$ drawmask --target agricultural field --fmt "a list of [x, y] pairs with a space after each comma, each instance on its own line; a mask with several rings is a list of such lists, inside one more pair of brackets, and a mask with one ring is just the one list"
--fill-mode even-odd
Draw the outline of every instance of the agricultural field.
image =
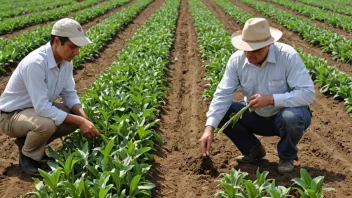
[[[18, 149], [13, 139], [0, 132], [0, 197], [12, 198], [31, 193], [23, 197], [162, 197], [211, 198], [218, 191], [224, 191], [219, 182], [232, 168], [248, 173], [247, 179], [255, 180], [257, 168], [262, 172], [268, 171], [267, 179], [274, 179], [277, 185], [288, 187], [293, 185], [292, 178], [300, 178], [300, 168], [306, 169], [312, 177], [324, 176], [324, 186], [336, 189], [325, 193], [323, 197], [352, 197], [352, 0], [319, 1], [309, 0], [94, 0], [58, 0], [54, 2], [47, 0], [22, 0], [10, 1], [0, 0], [0, 92], [2, 93], [12, 73], [21, 59], [31, 51], [48, 42], [52, 26], [56, 20], [68, 16], [80, 22], [87, 36], [96, 44], [81, 48], [80, 53], [74, 60], [74, 75], [77, 91], [90, 117], [102, 135], [95, 140], [89, 140], [76, 133], [63, 141], [59, 140], [52, 142], [47, 152], [56, 159], [53, 172], [42, 172], [43, 178], [34, 180], [22, 170], [18, 163]], [[299, 160], [295, 162], [295, 172], [282, 175], [277, 172], [278, 158], [276, 148], [279, 137], [259, 137], [267, 152], [267, 156], [252, 165], [237, 164], [235, 157], [241, 154], [224, 134], [213, 140], [211, 157], [202, 159], [199, 140], [202, 134], [210, 101], [230, 56], [235, 51], [230, 42], [230, 34], [241, 29], [245, 21], [253, 17], [265, 17], [271, 26], [284, 32], [280, 42], [286, 43], [297, 49], [315, 83], [316, 99], [310, 107], [313, 112], [312, 124], [307, 130], [299, 144]], [[238, 90], [234, 100], [243, 100], [242, 92]], [[290, 195], [300, 197], [298, 193], [292, 191]]]

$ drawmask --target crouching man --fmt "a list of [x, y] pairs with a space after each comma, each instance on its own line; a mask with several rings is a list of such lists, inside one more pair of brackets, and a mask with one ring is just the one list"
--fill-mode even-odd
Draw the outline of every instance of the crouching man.
[[[270, 27], [266, 19], [260, 18], [253, 18], [246, 21], [243, 31], [235, 32], [232, 36], [232, 44], [239, 50], [232, 55], [229, 60], [223, 77], [217, 88], [207, 114], [207, 118], [206, 127], [201, 138], [202, 155], [209, 155], [214, 131], [217, 127], [222, 125], [229, 120], [231, 114], [239, 111], [247, 104], [255, 109], [255, 112], [245, 112], [240, 120], [234, 126], [230, 125], [223, 131], [236, 146], [242, 154], [235, 159], [240, 163], [252, 163], [266, 156], [266, 151], [255, 134], [263, 136], [279, 136], [280, 140], [277, 145], [277, 150], [280, 160], [278, 164], [278, 172], [283, 173], [294, 171], [294, 162], [297, 158], [298, 149], [297, 146], [304, 132], [309, 126], [311, 122], [311, 115], [307, 106], [313, 102], [315, 95], [314, 85], [299, 55], [291, 46], [278, 42], [282, 35], [281, 31]], [[241, 87], [245, 98], [245, 102], [234, 102], [233, 100], [237, 87]]]
[[[79, 48], [88, 44], [92, 43], [84, 34], [81, 26], [77, 21], [68, 18], [64, 18], [55, 23], [51, 32], [51, 40], [45, 45], [35, 50], [26, 56], [19, 64], [12, 75], [3, 93], [0, 98], [0, 130], [8, 136], [17, 138], [16, 143], [19, 148], [19, 162], [24, 171], [33, 176], [39, 176], [38, 168], [48, 169], [47, 165], [40, 163], [42, 159], [47, 157], [44, 152], [46, 145], [55, 139], [66, 135], [74, 131], [79, 128], [83, 134], [89, 138], [97, 137], [100, 134], [85, 114], [78, 97], [75, 88], [75, 83], [73, 77], [73, 68], [72, 59], [79, 54]], [[64, 103], [55, 102], [59, 96], [63, 99]]]

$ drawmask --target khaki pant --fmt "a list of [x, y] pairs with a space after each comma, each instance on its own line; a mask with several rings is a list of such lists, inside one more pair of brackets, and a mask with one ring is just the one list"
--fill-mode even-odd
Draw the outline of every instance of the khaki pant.
[[[22, 153], [26, 156], [38, 161], [43, 157], [46, 145], [55, 139], [66, 135], [76, 130], [79, 127], [63, 123], [57, 127], [53, 120], [49, 118], [38, 116], [33, 108], [29, 108], [31, 109], [26, 109], [9, 113], [0, 113], [0, 131], [11, 137], [21, 138], [26, 136], [26, 140], [22, 149]], [[62, 103], [55, 103], [54, 106], [70, 114], [70, 109], [66, 105]]]

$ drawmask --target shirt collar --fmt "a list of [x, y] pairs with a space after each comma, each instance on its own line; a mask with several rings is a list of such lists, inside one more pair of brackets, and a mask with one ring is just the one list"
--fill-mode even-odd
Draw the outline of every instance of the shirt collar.
[[266, 62], [274, 63], [274, 64], [276, 63], [276, 59], [275, 52], [274, 44], [272, 44], [271, 46], [270, 44], [268, 55], [266, 59]]
[[[268, 54], [266, 60], [265, 59], [264, 63], [267, 62], [274, 63], [275, 65], [276, 61], [276, 59], [274, 45], [273, 43], [272, 45], [270, 45]], [[244, 65], [249, 65], [251, 64], [246, 57], [245, 58]], [[245, 56], [244, 53], [244, 52], [243, 50], [243, 55]]]
[[48, 61], [48, 68], [51, 69], [57, 66], [57, 64], [54, 57], [52, 49], [50, 42], [48, 42], [45, 47]]

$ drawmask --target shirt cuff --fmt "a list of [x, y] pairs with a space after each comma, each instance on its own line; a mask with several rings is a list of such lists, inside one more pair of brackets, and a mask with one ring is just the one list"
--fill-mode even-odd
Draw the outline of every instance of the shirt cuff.
[[211, 126], [215, 128], [216, 129], [220, 122], [219, 120], [213, 117], [208, 117], [206, 122], [206, 126]]
[[53, 120], [54, 120], [56, 126], [58, 126], [62, 124], [67, 116], [67, 113], [61, 110], [58, 110], [57, 114]]
[[75, 97], [76, 98], [70, 97], [72, 98], [67, 98], [65, 101], [66, 104], [69, 109], [71, 110], [74, 105], [79, 104], [80, 104], [80, 101], [78, 97], [77, 98]]
[[284, 107], [285, 99], [286, 95], [285, 97], [285, 94], [273, 94], [274, 100], [274, 106], [277, 107]]

